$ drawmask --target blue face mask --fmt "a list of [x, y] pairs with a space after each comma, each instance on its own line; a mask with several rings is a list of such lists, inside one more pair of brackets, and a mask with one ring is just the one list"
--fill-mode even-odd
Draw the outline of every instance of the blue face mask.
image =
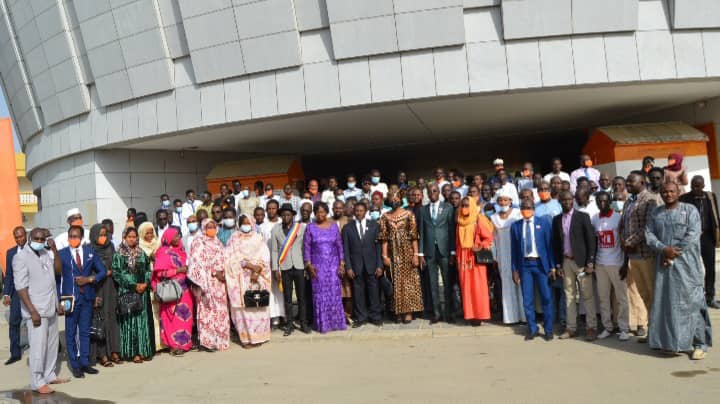
[[380, 217], [381, 216], [379, 211], [372, 211], [371, 210], [370, 215], [371, 220], [378, 220]]
[[354, 182], [348, 182], [347, 185], [349, 189], [355, 189], [356, 183]]
[[246, 224], [240, 226], [240, 228], [241, 232], [246, 233], [246, 234], [251, 232], [252, 230], [252, 226], [250, 225], [244, 225]]
[[243, 198], [248, 198], [249, 196], [249, 192], [248, 190], [245, 190], [241, 191], [241, 194]]
[[338, 200], [344, 202], [345, 202], [345, 197], [342, 195], [338, 196], [337, 195], [336, 200]]
[[162, 202], [162, 206], [165, 207], [169, 207], [170, 205], [170, 201], [168, 200], [163, 200]]
[[497, 208], [498, 212], [504, 213], [509, 211], [510, 210], [510, 206], [502, 206], [498, 205]]
[[188, 230], [191, 232], [196, 232], [198, 229], [198, 223], [196, 222], [192, 222], [187, 224]]
[[624, 201], [616, 200], [614, 201], [613, 201], [611, 205], [613, 210], [614, 210], [617, 212], [622, 212], [625, 203]]
[[30, 242], [30, 246], [34, 251], [38, 252], [44, 249], [46, 245], [45, 243], [41, 243], [33, 241]]
[[182, 214], [182, 207], [176, 207], [175, 209], [176, 213], [180, 214], [181, 212]]
[[380, 177], [375, 176], [377, 177], [371, 177], [371, 182], [375, 185], [379, 184], [380, 181]]

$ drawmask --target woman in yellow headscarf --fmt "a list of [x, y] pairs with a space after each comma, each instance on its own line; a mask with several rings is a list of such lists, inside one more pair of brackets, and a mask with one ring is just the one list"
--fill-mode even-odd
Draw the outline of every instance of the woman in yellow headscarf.
[[483, 264], [477, 264], [475, 260], [475, 251], [490, 250], [493, 240], [493, 225], [484, 214], [479, 214], [475, 198], [466, 197], [462, 199], [457, 218], [457, 231], [456, 250], [457, 266], [459, 274], [459, 282], [462, 295], [464, 318], [472, 322], [476, 325], [480, 325], [482, 320], [487, 320], [491, 318], [487, 273], [487, 266]]

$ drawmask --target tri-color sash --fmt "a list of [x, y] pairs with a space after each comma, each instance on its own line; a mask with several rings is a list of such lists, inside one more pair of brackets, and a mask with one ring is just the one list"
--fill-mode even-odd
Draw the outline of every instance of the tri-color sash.
[[283, 263], [287, 257], [293, 245], [297, 238], [301, 224], [302, 223], [295, 223], [287, 235], [283, 244], [281, 248], [281, 252], [279, 258], [279, 264]]

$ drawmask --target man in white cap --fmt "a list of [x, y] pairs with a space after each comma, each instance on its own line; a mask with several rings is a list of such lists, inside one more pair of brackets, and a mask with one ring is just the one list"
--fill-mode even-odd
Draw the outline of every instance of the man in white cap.
[[504, 171], [504, 160], [500, 158], [496, 158], [493, 162], [494, 170], [495, 168], [495, 173], [489, 178], [488, 182], [492, 184], [492, 183], [497, 182], [495, 183], [500, 183], [500, 178], [499, 174], [503, 169]]
[[[78, 208], [74, 208], [66, 211], [66, 220], [68, 227], [74, 225], [79, 226], [83, 226], [83, 218], [81, 213]], [[68, 232], [66, 231], [54, 237], [56, 248], [60, 250], [68, 246]], [[90, 244], [89, 237], [89, 231], [85, 230], [82, 245]]]

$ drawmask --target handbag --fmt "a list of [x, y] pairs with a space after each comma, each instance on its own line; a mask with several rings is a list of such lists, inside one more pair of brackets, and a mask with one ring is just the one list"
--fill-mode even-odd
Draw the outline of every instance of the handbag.
[[178, 281], [170, 279], [164, 279], [157, 285], [156, 290], [156, 296], [160, 302], [165, 303], [173, 303], [177, 302], [181, 299], [182, 295], [182, 288]]
[[494, 262], [494, 258], [491, 250], [487, 249], [482, 249], [474, 252], [475, 263], [477, 264], [484, 265], [492, 264]]
[[378, 281], [381, 289], [386, 298], [390, 298], [394, 295], [393, 285], [389, 279], [385, 276], [384, 275], [377, 279], [379, 280]]
[[269, 306], [270, 298], [270, 294], [268, 290], [257, 288], [259, 289], [250, 289], [246, 290], [243, 297], [246, 308], [256, 308], [265, 307]]
[[90, 338], [95, 341], [104, 341], [106, 337], [105, 332], [105, 323], [103, 314], [101, 309], [97, 308], [93, 311], [93, 316], [89, 332], [90, 332]]
[[122, 317], [134, 315], [140, 313], [144, 308], [142, 299], [142, 295], [134, 292], [128, 292], [118, 296], [117, 314]]

